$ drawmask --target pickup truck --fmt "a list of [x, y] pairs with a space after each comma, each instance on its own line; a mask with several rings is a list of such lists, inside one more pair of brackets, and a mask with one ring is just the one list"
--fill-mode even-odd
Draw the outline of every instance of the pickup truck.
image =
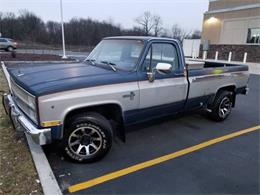
[[204, 62], [201, 67], [192, 67], [192, 62], [189, 67], [185, 61], [181, 45], [177, 40], [165, 38], [147, 37], [109, 37], [102, 40], [83, 62], [30, 64], [20, 64], [14, 67], [7, 65], [7, 71], [10, 76], [10, 93], [3, 96], [4, 106], [16, 129], [24, 131], [32, 136], [33, 140], [40, 145], [56, 142], [67, 158], [77, 162], [91, 162], [99, 160], [107, 154], [112, 145], [114, 137], [118, 137], [125, 141], [125, 131], [130, 125], [178, 113], [200, 110], [205, 110], [208, 114], [209, 118], [215, 121], [224, 121], [229, 116], [236, 101], [236, 94], [247, 94], [248, 90], [247, 85], [249, 77], [248, 66], [244, 65], [212, 62]]

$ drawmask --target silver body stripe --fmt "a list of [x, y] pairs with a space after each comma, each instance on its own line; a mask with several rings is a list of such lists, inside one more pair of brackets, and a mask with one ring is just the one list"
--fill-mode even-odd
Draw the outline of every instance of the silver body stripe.
[[[118, 104], [122, 109], [122, 111], [126, 111], [156, 106], [185, 100], [187, 91], [187, 83], [186, 78], [182, 77], [175, 78], [155, 80], [153, 83], [146, 81], [124, 83], [107, 85], [93, 87], [73, 90], [56, 93], [39, 97], [39, 108], [40, 120], [41, 122], [46, 121], [59, 120], [63, 121], [66, 114], [75, 109], [96, 105], [109, 104]], [[189, 78], [191, 85], [189, 98], [193, 98], [216, 93], [219, 88], [232, 85], [236, 86], [237, 88], [246, 86], [248, 81], [249, 73], [245, 70], [240, 72], [235, 72], [219, 74], [215, 75], [193, 76]], [[129, 99], [131, 92], [134, 93], [134, 97]]]
[[[130, 83], [125, 83], [109, 85], [100, 86], [87, 88], [68, 91], [53, 94], [40, 97], [39, 100], [40, 121], [59, 120], [63, 120], [66, 114], [74, 109], [86, 107], [95, 105], [110, 104], [117, 104], [121, 107], [123, 111], [137, 109], [139, 105], [139, 93], [138, 82], [128, 82]], [[131, 93], [132, 91], [135, 95], [133, 99], [122, 97]], [[54, 108], [51, 107], [54, 106]]]
[[191, 84], [190, 87], [189, 98], [192, 98], [214, 94], [221, 88], [225, 87], [226, 86], [234, 86], [237, 88], [243, 87], [247, 85], [249, 74], [247, 71], [242, 71], [240, 72], [235, 72], [219, 74], [190, 77], [189, 79]]

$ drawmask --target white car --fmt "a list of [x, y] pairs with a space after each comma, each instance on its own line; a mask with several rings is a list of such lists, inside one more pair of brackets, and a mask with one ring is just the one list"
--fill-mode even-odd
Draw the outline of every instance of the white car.
[[3, 50], [11, 52], [12, 51], [16, 49], [17, 47], [17, 41], [16, 43], [13, 39], [7, 38], [0, 38], [0, 49]]

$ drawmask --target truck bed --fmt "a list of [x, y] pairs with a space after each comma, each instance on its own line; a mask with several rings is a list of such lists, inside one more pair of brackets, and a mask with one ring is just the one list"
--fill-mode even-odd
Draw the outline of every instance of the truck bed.
[[227, 63], [216, 62], [208, 61], [187, 61], [188, 67], [189, 80], [190, 86], [188, 98], [191, 99], [201, 96], [202, 94], [208, 96], [209, 99], [212, 95], [214, 96], [220, 88], [228, 87], [232, 87], [235, 91], [245, 87], [248, 81], [249, 75], [248, 70], [248, 66], [239, 64]]
[[239, 67], [245, 69], [243, 70], [247, 70], [247, 65], [241, 64], [227, 63], [212, 61], [205, 61], [191, 60], [187, 60], [186, 62], [186, 66], [187, 64], [190, 70], [208, 68], [237, 68]]
[[190, 60], [192, 61], [186, 61], [186, 66], [187, 64], [189, 72], [189, 76], [191, 76], [208, 75], [212, 74], [216, 75], [226, 73], [244, 71], [248, 71], [248, 66], [243, 64], [225, 63], [221, 62], [209, 61], [195, 61]]

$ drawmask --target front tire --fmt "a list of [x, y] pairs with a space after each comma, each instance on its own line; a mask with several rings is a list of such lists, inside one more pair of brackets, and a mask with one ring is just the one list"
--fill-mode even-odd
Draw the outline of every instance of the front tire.
[[233, 96], [232, 92], [226, 91], [222, 91], [218, 92], [213, 103], [210, 107], [211, 112], [208, 115], [211, 120], [219, 122], [224, 120], [227, 119], [231, 112], [232, 108], [233, 100]]
[[11, 46], [8, 46], [6, 50], [6, 51], [11, 52], [15, 49]]
[[112, 145], [113, 135], [111, 126], [107, 119], [101, 115], [93, 112], [82, 114], [74, 116], [68, 123], [68, 128], [65, 129], [65, 133], [62, 142], [61, 146], [64, 153], [66, 157], [75, 162], [88, 163], [100, 160], [102, 158], [108, 153]]

